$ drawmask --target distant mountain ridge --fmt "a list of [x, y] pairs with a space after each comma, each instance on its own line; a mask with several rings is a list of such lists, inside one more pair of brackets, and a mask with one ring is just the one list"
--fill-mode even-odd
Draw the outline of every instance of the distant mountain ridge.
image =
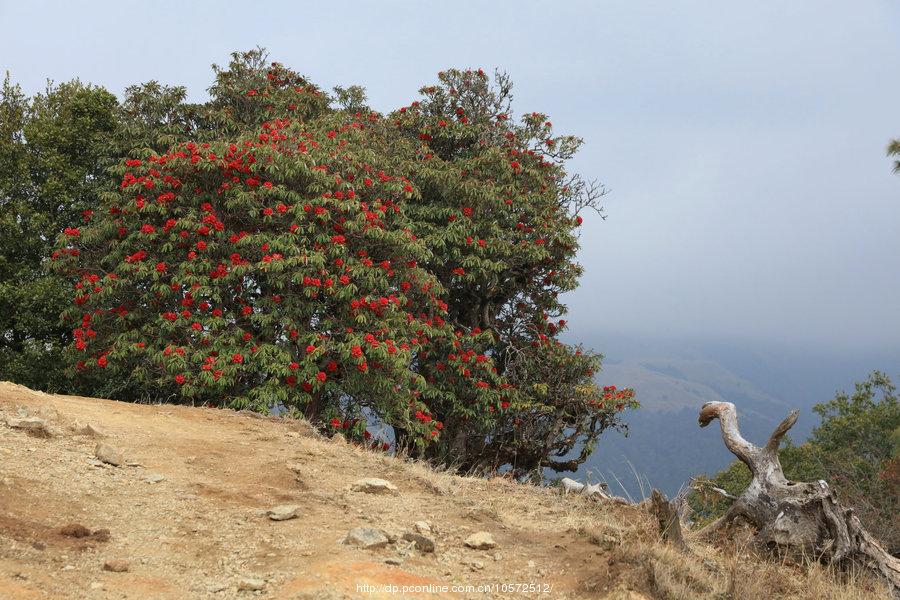
[[627, 438], [614, 431], [603, 434], [593, 454], [576, 475], [580, 479], [606, 480], [614, 491], [638, 498], [656, 486], [672, 496], [694, 474], [713, 474], [728, 465], [734, 458], [723, 446], [717, 427], [702, 429], [697, 425], [698, 408], [708, 401], [732, 401], [738, 408], [742, 433], [751, 440], [764, 441], [778, 422], [793, 408], [801, 409], [800, 419], [792, 432], [794, 442], [802, 442], [819, 420], [811, 406], [832, 398], [838, 389], [849, 390], [875, 368], [895, 377], [900, 376], [900, 350], [860, 352], [825, 352], [820, 348], [796, 348], [735, 341], [704, 341], [594, 334], [568, 340], [602, 351], [607, 357], [597, 378], [598, 384], [634, 387], [642, 408], [625, 415], [630, 430]]

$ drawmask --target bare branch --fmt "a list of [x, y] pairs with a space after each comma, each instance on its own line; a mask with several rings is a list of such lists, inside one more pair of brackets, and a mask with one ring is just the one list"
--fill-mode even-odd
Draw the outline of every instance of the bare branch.
[[754, 472], [756, 467], [756, 458], [759, 453], [759, 448], [742, 437], [738, 428], [735, 404], [728, 402], [710, 402], [703, 405], [699, 417], [699, 423], [701, 427], [706, 427], [712, 420], [719, 418], [723, 440], [727, 448]]
[[765, 451], [771, 454], [777, 454], [777, 452], [783, 437], [791, 428], [796, 422], [799, 416], [799, 410], [793, 409], [789, 414], [778, 426], [771, 435], [765, 447]]

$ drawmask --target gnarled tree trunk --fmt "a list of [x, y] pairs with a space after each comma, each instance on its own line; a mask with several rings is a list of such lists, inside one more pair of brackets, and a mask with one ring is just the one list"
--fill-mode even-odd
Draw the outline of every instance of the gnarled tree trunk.
[[758, 529], [757, 540], [763, 546], [772, 550], [798, 552], [841, 566], [856, 564], [869, 568], [887, 581], [895, 598], [900, 598], [900, 560], [892, 556], [868, 533], [852, 510], [841, 505], [826, 481], [808, 482], [793, 482], [785, 478], [777, 453], [782, 439], [797, 420], [800, 411], [794, 410], [779, 424], [764, 447], [759, 447], [745, 440], [740, 433], [734, 404], [726, 402], [710, 402], [702, 407], [699, 417], [700, 426], [705, 427], [714, 419], [719, 419], [723, 440], [727, 448], [752, 471], [752, 481], [725, 515], [699, 532], [704, 535], [714, 532], [740, 516]]

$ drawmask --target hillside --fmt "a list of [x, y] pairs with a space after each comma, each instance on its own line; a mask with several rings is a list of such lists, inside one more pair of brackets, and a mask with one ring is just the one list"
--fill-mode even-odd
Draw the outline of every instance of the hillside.
[[[659, 544], [649, 517], [642, 507], [598, 504], [551, 489], [517, 484], [506, 480], [466, 478], [433, 471], [425, 466], [320, 437], [305, 423], [212, 409], [165, 405], [141, 405], [78, 397], [49, 395], [0, 382], [0, 599], [157, 598], [161, 599], [266, 597], [274, 599], [386, 597], [482, 598], [487, 597], [610, 598], [637, 600], [651, 598], [884, 598], [875, 587], [866, 592], [864, 580], [845, 587], [819, 568], [807, 571], [757, 560], [731, 544], [719, 549], [692, 542], [693, 554], [685, 556]], [[534, 584], [534, 593], [461, 592], [368, 592], [359, 585], [431, 586]], [[368, 533], [381, 548], [365, 549], [340, 543], [354, 527], [382, 530]], [[398, 489], [381, 494], [352, 490], [359, 478], [387, 479]], [[473, 550], [464, 543], [478, 531], [490, 533], [497, 547]], [[111, 446], [105, 458], [118, 466], [96, 459], [98, 443]], [[297, 516], [276, 522], [265, 512], [279, 507], [272, 516]], [[421, 538], [402, 539], [418, 527]]]
[[[900, 362], [900, 351], [893, 349], [851, 352], [805, 346], [791, 347], [734, 340], [708, 340], [587, 334], [581, 339], [570, 336], [569, 341], [605, 350], [607, 358], [597, 378], [598, 384], [633, 387], [642, 408], [624, 413], [624, 419], [629, 425], [628, 438], [612, 431], [602, 436], [592, 457], [585, 463], [577, 476], [606, 479], [614, 490], [622, 494], [621, 483], [627, 493], [638, 499], [650, 484], [673, 496], [692, 475], [718, 473], [734, 460], [715, 431], [697, 428], [696, 409], [707, 401], [731, 401], [739, 407], [742, 430], [750, 440], [762, 441], [791, 408], [801, 409], [800, 419], [791, 432], [793, 442], [803, 442], [819, 420], [812, 405], [830, 400], [838, 390], [849, 390], [875, 369], [894, 375]], [[633, 472], [639, 473], [644, 481], [642, 490]]]

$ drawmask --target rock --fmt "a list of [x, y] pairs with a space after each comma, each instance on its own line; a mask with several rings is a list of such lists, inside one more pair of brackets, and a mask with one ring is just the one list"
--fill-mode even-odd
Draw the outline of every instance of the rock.
[[72, 427], [75, 434], [98, 438], [107, 437], [107, 434], [92, 424], [88, 423], [84, 424], [76, 420]]
[[129, 565], [128, 561], [121, 559], [111, 559], [104, 562], [103, 569], [106, 571], [119, 573], [123, 572], [127, 572], [129, 569]]
[[431, 525], [426, 521], [419, 521], [414, 524], [414, 528], [417, 533], [424, 535], [430, 535], [433, 533]]
[[474, 571], [478, 570], [482, 570], [484, 569], [484, 565], [483, 561], [475, 560], [469, 563], [469, 564], [472, 570]]
[[464, 544], [472, 549], [485, 550], [495, 548], [497, 545], [490, 533], [484, 531], [480, 531], [471, 535], [465, 540]]
[[228, 588], [228, 584], [224, 582], [218, 581], [214, 581], [216, 582], [211, 582], [206, 585], [206, 590], [211, 593], [216, 593], [224, 591]]
[[101, 528], [93, 531], [91, 535], [93, 539], [99, 542], [104, 543], [109, 541], [111, 537], [111, 533], [109, 529], [105, 528]]
[[396, 542], [400, 537], [395, 533], [384, 529], [380, 529], [381, 533], [385, 535], [388, 539], [389, 543], [392, 544]]
[[65, 536], [79, 538], [87, 537], [91, 535], [91, 531], [86, 527], [76, 523], [65, 525], [60, 531], [60, 533]]
[[389, 539], [380, 530], [372, 528], [354, 528], [349, 531], [342, 543], [366, 549], [375, 549], [382, 548], [388, 545]]
[[299, 507], [295, 505], [280, 505], [265, 511], [270, 520], [277, 521], [284, 521], [298, 517]]
[[403, 560], [399, 558], [395, 557], [390, 557], [385, 560], [385, 563], [390, 565], [399, 566], [403, 564]]
[[6, 419], [6, 424], [11, 428], [20, 429], [31, 435], [38, 437], [51, 437], [51, 433], [45, 420], [35, 417], [13, 418], [10, 417]]
[[144, 477], [144, 481], [148, 483], [153, 484], [159, 483], [166, 480], [166, 477], [162, 475], [154, 473], [149, 473]]
[[121, 452], [108, 444], [102, 442], [97, 444], [94, 451], [95, 457], [104, 463], [115, 466], [119, 466], [123, 464], [125, 460]]
[[368, 493], [373, 494], [398, 494], [398, 488], [393, 484], [387, 480], [376, 478], [364, 478], [353, 483], [351, 487], [351, 491]]
[[403, 535], [402, 539], [408, 541], [414, 542], [417, 549], [423, 552], [428, 553], [434, 552], [435, 548], [435, 542], [431, 539], [425, 536], [415, 533], [408, 532]]
[[247, 591], [257, 591], [265, 589], [265, 581], [260, 579], [250, 578], [242, 578], [238, 583], [238, 590]]
[[100, 590], [104, 587], [102, 582], [95, 581], [90, 583], [90, 588], [93, 590]]

